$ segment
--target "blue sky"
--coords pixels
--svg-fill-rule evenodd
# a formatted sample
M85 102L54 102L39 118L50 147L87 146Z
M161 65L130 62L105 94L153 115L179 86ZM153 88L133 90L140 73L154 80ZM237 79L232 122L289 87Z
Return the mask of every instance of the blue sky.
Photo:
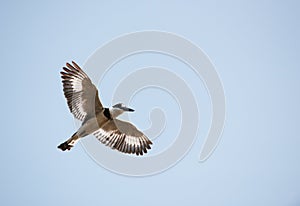
M299 3L295 1L276 2L272 1L159 1L133 1L104 3L100 1L75 1L23 2L11 1L0 5L1 76L2 100L1 140L0 205L118 205L160 205L164 204L181 205L266 205L279 206L288 205L295 206L300 204L299 127L300 117L300 81L299 58L300 50ZM175 33L189 39L197 45L209 56L221 78L226 95L227 110L225 127L221 141L213 155L205 163L198 163L197 159L205 131L200 130L198 139L189 153L180 163L159 175L137 178L118 175L101 167L88 157L80 144L67 154L57 150L56 146L71 135L76 129L72 116L69 112L63 94L59 72L66 61L76 60L81 66L95 50L105 43L122 34L142 30L161 30ZM103 102L108 106L111 102L109 93L103 92ZM158 63L165 62L155 55L148 58ZM134 99L133 104L141 109L138 99ZM133 117L137 124L139 117ZM146 127L142 122L139 127ZM105 83L99 87L105 88Z

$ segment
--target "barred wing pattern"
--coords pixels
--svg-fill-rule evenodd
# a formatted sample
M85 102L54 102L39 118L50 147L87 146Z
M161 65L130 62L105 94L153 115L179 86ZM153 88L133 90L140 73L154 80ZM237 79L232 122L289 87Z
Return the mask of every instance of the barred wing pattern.
M99 141L113 149L117 149L121 152L126 153L139 155L143 155L143 153L147 153L147 149L151 149L150 145L153 143L141 132L133 125L131 123L123 121L116 119L114 119L109 121L99 129L93 133Z
M96 115L97 113L102 111L103 107L100 101L98 96L98 92L97 88L93 85L91 81L87 75L76 63L72 61L72 65L66 62L66 67L62 67L64 71L61 72L61 76L63 84L63 89L66 100L67 98L67 103L71 112L74 116L76 118L82 121L86 119Z

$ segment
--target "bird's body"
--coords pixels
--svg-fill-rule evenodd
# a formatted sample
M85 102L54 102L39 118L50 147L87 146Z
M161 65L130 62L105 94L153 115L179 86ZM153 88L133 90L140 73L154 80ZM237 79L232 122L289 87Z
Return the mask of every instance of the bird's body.
M102 105L98 96L98 91L89 78L75 62L72 62L72 65L68 63L66 65L63 72L61 72L64 90L64 94L67 100L68 105L71 112L76 118L82 121L81 127L66 141L58 146L58 148L64 151L72 148L79 139L92 133L99 141L113 149L119 150L120 152L139 155L143 155L143 153L147 153L147 149L151 149L150 145L153 143L150 140L132 124L115 118L125 112L130 112L135 111L120 103L115 105L111 108L104 108Z

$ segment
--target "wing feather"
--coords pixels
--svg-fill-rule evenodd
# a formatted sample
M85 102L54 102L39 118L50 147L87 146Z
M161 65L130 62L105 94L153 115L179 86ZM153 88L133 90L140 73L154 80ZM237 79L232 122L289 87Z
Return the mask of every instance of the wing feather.
M147 149L151 149L152 142L140 131L133 125L131 123L123 121L116 119L114 119L109 121L96 131L93 134L99 141L113 149L119 150L120 152L139 155L143 155L143 153L147 153Z
M72 64L66 63L66 67L63 67L63 71L61 72L61 76L63 85L63 89L66 100L71 113L75 116L74 117L82 121L86 119L94 116L98 113L102 111L103 107L98 96L98 91L91 81L87 75L76 63L72 61Z

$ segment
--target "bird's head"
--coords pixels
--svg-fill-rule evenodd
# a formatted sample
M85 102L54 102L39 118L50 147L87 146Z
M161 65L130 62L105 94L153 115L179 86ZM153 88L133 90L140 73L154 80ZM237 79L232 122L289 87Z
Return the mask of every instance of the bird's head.
M112 117L114 118L120 115L125 112L133 112L134 110L125 106L125 104L121 103L117 103L119 104L116 104L113 106L112 107L110 110Z

